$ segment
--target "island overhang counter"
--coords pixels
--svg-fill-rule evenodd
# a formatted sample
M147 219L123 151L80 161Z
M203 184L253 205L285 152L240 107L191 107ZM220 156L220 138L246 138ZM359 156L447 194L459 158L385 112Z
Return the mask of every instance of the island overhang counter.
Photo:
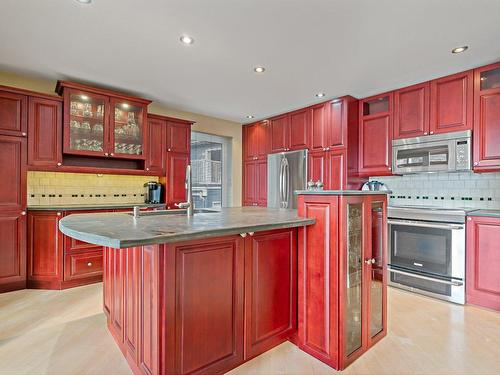
M216 213L198 213L191 217L181 214L150 214L135 218L128 213L70 215L60 221L60 230L69 237L104 246L103 301L108 327L135 374L189 374L193 373L214 374L223 373L287 340L292 341L304 350L339 370L347 364L325 359L323 351L310 350L321 348L322 342L310 342L319 338L328 346L329 354L337 350L331 345L338 337L320 337L317 332L326 332L322 314L315 321L301 311L311 300L305 290L324 297L326 289L332 289L325 283L316 291L307 290L310 286L318 288L317 279L333 278L333 263L322 258L319 249L334 251L330 244L326 245L322 239L337 236L337 232L325 227L323 218L313 211L245 207L224 209ZM314 301L324 305L326 312L338 307L338 301ZM305 274L304 262L321 267ZM318 259L307 258L307 246L311 246L311 254ZM303 195L309 200L319 196ZM303 318L310 319L306 326ZM337 222L332 215L332 225ZM301 335L301 327L307 330ZM317 227L316 231L305 231Z

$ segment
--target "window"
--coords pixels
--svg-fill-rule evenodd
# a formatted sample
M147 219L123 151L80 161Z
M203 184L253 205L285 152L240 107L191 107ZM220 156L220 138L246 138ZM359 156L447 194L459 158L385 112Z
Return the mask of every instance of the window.
M216 136L198 132L192 132L191 137L191 151L192 183L193 199L195 208L219 209L222 207L228 206L231 201L231 180L230 176L231 166L231 142L230 138L220 136Z

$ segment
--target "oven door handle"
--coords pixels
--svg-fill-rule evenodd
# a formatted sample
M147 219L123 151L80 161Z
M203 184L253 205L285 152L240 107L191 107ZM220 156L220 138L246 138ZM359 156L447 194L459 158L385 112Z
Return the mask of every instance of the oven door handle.
M420 227L440 229L451 230L460 230L464 229L464 225L454 224L441 224L425 222L421 222L408 220L387 220L388 224L401 225L408 225Z
M449 285L456 286L462 286L464 282L460 281L450 281L438 279L426 276L403 271L390 268L389 267L389 272L393 273L400 274L417 278L431 281Z

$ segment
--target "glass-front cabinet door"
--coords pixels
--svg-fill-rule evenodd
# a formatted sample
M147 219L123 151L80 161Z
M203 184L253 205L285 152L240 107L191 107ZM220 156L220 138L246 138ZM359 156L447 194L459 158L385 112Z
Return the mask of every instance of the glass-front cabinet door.
M144 159L145 155L143 147L144 129L145 122L144 119L146 111L145 106L142 104L124 100L112 98L111 103L112 111L111 115L110 142L111 152L110 156L131 158Z
M94 155L104 156L107 151L107 137L108 119L107 114L109 110L109 101L106 96L75 90L69 90L67 94L67 102L69 102L69 108L66 108L65 125L66 126L64 144L64 152L71 154Z

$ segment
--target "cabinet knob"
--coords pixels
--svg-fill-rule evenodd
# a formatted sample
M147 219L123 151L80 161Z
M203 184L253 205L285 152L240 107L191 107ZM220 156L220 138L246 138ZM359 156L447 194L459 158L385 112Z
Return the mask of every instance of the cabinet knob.
M370 265L371 263L371 259L367 259L363 262L365 262L365 264Z
M61 212L57 212L56 216L57 214L57 216L61 216Z
M27 136L27 133L26 132L22 132L22 136L25 137Z
M114 156L114 153L110 153L110 156Z
M474 166L477 166L479 163L478 162L474 162Z
M388 167L388 170L392 170L392 168L390 167Z
M110 155L106 152L106 153L103 154L106 156Z
M27 215L26 214L26 211L22 211L21 214L23 216Z
M432 130L430 133L431 135L435 133L433 132Z
M472 217L471 219L470 217L466 220L471 221L472 221Z
M89 267L93 266L92 265L92 262L88 262L87 265Z
M148 167L147 166L146 171L149 171L151 169Z
M249 232L248 234L251 236L255 235L254 234L254 232Z
M167 151L170 152L171 150L171 148L168 148Z
M247 233L240 233L240 236L244 238L247 236Z
M428 135L428 133L426 132L424 132L424 135Z
M57 164L58 167L62 166L62 164L63 163L59 162Z

